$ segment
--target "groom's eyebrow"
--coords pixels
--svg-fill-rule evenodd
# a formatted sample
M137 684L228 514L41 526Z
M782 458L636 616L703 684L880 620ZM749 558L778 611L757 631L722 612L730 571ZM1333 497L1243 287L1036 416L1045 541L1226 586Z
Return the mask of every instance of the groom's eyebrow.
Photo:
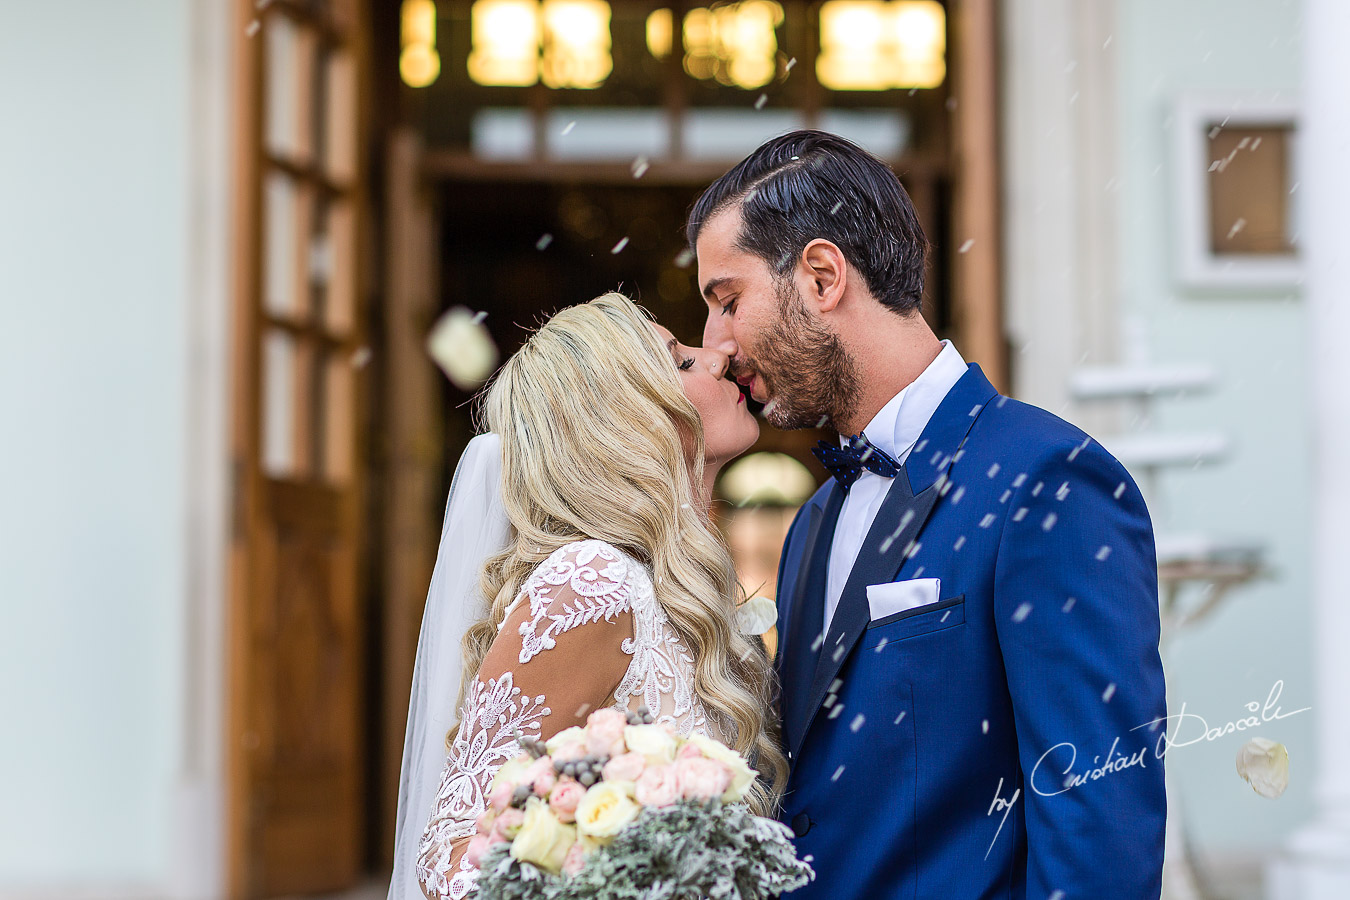
M715 291L719 288L729 283L734 280L734 276L723 276L709 281L703 288L703 294L709 301L716 301Z

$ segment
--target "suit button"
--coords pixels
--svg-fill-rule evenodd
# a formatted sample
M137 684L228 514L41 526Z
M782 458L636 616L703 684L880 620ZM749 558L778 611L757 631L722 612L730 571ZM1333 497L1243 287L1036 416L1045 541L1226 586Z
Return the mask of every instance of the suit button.
M793 817L791 824L795 837L800 838L806 835L809 831L813 823L805 812L801 812Z

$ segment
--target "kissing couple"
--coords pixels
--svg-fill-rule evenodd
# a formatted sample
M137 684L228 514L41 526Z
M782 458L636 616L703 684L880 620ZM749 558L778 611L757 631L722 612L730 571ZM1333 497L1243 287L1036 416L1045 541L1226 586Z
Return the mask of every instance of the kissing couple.
M760 774L747 800L754 812L784 821L817 873L802 900L976 899L1137 900L1159 897L1166 804L1161 760L1065 791L1038 793L1027 779L1039 764L1069 780L1115 740L1145 740L1133 727L1165 716L1153 530L1141 493L1119 462L1080 430L1045 411L1000 395L978 367L933 334L920 312L928 245L906 192L887 165L837 135L802 130L768 141L714 183L693 206L687 229L707 316L701 348L684 346L623 296L611 293L555 314L503 366L481 400L487 432L471 441L456 471L421 633L405 748L392 898L461 898L473 894L477 872L469 845L495 772L521 751L518 737L546 741L599 709L642 710L679 735L704 734L741 751ZM797 513L778 569L777 659L735 626L742 594L728 549L710 516L713 483L721 467L754 444L759 427L735 381L763 404L763 419L781 429L828 426L841 436L815 451L833 475Z

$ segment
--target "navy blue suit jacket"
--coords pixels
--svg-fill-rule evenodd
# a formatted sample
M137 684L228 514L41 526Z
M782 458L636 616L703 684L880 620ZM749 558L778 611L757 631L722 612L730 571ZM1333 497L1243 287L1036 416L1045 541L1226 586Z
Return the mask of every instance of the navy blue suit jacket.
M844 493L832 479L799 511L786 540L779 576L779 669L784 736L791 772L781 818L796 831L798 853L811 855L818 877L793 900L898 900L1004 898L1047 900L1141 900L1159 897L1166 807L1162 759L1154 752L1165 711L1154 540L1143 498L1121 464L1080 430L1040 409L998 395L977 366L972 364L929 421L900 474L914 495L893 485L856 562L828 633L822 633L826 566ZM941 578L939 602L870 622L866 585L923 577Z

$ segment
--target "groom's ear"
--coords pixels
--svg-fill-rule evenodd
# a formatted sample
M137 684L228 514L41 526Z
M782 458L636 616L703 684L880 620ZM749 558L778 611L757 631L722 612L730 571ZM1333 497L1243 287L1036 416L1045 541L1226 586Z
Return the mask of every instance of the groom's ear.
M828 240L814 239L803 249L799 266L799 289L803 297L821 313L833 311L842 299L847 286L848 274L847 263L840 248Z

